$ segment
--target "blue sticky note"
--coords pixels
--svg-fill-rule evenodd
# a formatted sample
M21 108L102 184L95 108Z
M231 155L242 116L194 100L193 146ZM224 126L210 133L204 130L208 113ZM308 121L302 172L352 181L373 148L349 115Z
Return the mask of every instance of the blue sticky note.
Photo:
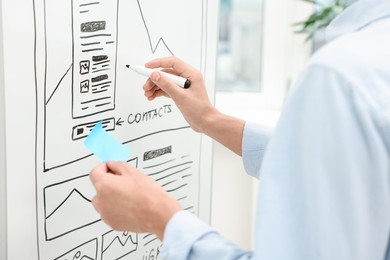
M84 145L105 163L109 160L118 161L127 161L131 153L131 150L113 137L106 131L102 128L102 120L96 124L84 142Z

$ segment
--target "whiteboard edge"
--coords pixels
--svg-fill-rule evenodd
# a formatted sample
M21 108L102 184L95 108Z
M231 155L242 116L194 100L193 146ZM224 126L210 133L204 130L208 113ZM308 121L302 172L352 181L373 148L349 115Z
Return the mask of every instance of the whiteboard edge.
M215 78L216 66L217 44L219 8L219 0L214 0L212 1L205 1L204 11L206 15L204 23L205 32L204 39L205 51L203 55L204 64L203 69L204 77L208 92L209 97L214 105L215 103ZM213 165L213 143L211 138L203 134L201 140L200 172L200 181L202 184L202 191L200 194L200 201L203 202L207 201L209 203L202 203L199 209L199 217L208 223L211 223L212 205L212 191L213 185L212 181L213 171L212 173Z
M1 16L0 25L0 87L0 105L0 158L0 259L7 259L7 203L6 180L7 182L6 173L6 149L5 126L5 85L4 72L3 37L3 14L2 7L4 1L0 0L0 12Z

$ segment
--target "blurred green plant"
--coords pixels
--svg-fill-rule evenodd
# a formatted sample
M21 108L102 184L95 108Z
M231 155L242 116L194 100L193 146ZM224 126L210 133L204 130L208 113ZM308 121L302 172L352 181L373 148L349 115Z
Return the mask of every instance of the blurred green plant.
M308 19L302 22L295 23L294 26L299 26L297 33L303 33L308 35L306 40L312 39L315 33L325 27L329 25L331 21L345 9L356 0L330 0L326 1L322 0L300 0L310 3L314 5L314 11L308 18Z

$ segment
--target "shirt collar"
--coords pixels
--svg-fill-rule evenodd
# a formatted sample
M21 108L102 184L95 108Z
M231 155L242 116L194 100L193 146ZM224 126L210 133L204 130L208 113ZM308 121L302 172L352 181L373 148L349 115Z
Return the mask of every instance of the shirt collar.
M344 34L355 31L359 30L371 23L377 20L390 16L390 0L360 0L353 4L332 21L332 23L327 27L326 32L326 36L328 42Z

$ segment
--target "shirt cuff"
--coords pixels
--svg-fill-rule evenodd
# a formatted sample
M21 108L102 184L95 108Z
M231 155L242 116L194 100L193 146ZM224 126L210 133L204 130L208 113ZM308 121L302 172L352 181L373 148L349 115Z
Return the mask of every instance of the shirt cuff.
M246 122L244 128L242 144L242 155L245 171L250 175L254 177L259 178L262 161L264 155L266 150L267 145L271 136L271 129L267 127L262 126L252 122Z
M191 213L186 211L180 211L175 214L168 223L165 229L162 248L161 255L163 259L187 259L193 245L197 240L209 233L215 233L214 229L202 221L197 217Z

